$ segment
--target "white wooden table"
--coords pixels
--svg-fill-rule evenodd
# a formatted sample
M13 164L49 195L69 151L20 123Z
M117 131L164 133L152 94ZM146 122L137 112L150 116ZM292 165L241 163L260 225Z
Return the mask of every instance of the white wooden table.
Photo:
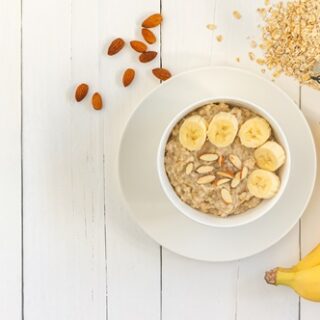
M263 279L264 270L279 265L290 265L320 241L320 193L319 176L312 201L300 222L283 240L263 253L245 260L229 263L207 263L186 259L162 248L142 232L131 219L122 202L117 187L116 161L120 138L125 124L141 98L160 83L151 75L150 70L161 63L175 74L192 68L217 64L234 65L261 74L259 67L248 59L249 43L247 35L257 39L259 19L255 9L263 4L261 0L17 0L0 0L0 89L0 147L0 320L7 320L103 320L180 320L198 319L237 320L308 320L319 319L320 305L301 300L288 288L267 286ZM105 57L105 47L112 38L120 36L128 40L138 38L140 21L149 13L163 12L164 22L162 28L155 31L161 40L155 47L160 53L155 61L147 65L139 64L134 53L128 49L113 58ZM291 79L282 77L275 82L294 99L308 118L319 148L320 144L320 92L300 86ZM91 88L103 92L106 108L98 113L90 108L89 97L84 103L76 104L72 98L75 85L83 81L89 83ZM125 90L121 85L121 71L130 66L137 70L136 82ZM207 23L215 23L225 40L218 44L213 33L206 28ZM242 13L242 20L233 19L231 12L236 9ZM238 55L241 59L240 64L234 60Z

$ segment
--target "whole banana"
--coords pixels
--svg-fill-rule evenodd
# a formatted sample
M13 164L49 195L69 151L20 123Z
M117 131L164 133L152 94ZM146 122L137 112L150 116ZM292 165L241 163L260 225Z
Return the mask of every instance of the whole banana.
M290 287L298 293L302 297L308 300L320 302L320 244L318 244L313 250L300 261L295 265L290 268L283 268L281 267L273 269L265 273L265 279L267 283L275 285L284 285Z

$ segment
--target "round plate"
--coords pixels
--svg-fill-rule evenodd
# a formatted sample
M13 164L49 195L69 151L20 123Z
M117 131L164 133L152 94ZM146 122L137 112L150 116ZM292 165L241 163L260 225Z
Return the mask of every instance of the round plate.
M149 94L140 104L131 117L124 132L120 148L118 166L121 187L123 194L135 220L149 236L168 249L189 258L210 261L230 261L250 256L266 249L278 241L290 231L300 218L311 196L316 176L316 154L313 138L307 122L297 106L287 94L269 81L248 72L228 67L211 67L181 74L164 83ZM188 218L178 211L167 198L160 185L156 167L157 151L161 136L171 119L187 106L200 100L213 98L218 96L231 96L254 103L265 109L276 119L286 135L291 153L291 172L286 189L276 205L260 219L243 226L232 228L216 228L203 225Z

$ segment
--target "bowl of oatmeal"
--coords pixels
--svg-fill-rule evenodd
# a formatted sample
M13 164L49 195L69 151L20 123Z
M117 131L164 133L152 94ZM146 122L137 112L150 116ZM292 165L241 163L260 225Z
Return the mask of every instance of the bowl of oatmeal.
M231 98L221 97L213 99L204 100L187 107L169 123L163 134L158 148L157 165L159 179L162 187L167 197L178 210L189 218L203 224L216 227L234 227L249 223L263 216L275 205L280 198L286 186L290 171L290 154L286 137L275 119L260 107L247 101Z

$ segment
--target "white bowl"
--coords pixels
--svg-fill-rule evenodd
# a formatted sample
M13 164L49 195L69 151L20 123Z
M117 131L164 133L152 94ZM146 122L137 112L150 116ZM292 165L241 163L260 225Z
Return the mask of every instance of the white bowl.
M275 205L282 195L286 187L290 173L291 165L290 151L287 140L282 130L275 119L267 112L255 104L236 97L213 97L202 100L188 106L173 118L164 131L159 144L157 158L157 170L161 185L166 195L173 205L183 214L189 218L197 222L208 226L219 227L234 227L250 223L256 220L264 215ZM274 134L278 142L284 147L286 154L286 162L281 168L279 174L280 174L281 184L279 191L273 198L267 200L263 200L258 206L238 215L234 215L224 218L204 213L193 208L181 200L175 192L167 176L164 163L165 150L166 144L173 128L182 118L194 110L208 103L214 103L217 102L224 102L241 106L253 111L264 118L269 122L273 129Z

